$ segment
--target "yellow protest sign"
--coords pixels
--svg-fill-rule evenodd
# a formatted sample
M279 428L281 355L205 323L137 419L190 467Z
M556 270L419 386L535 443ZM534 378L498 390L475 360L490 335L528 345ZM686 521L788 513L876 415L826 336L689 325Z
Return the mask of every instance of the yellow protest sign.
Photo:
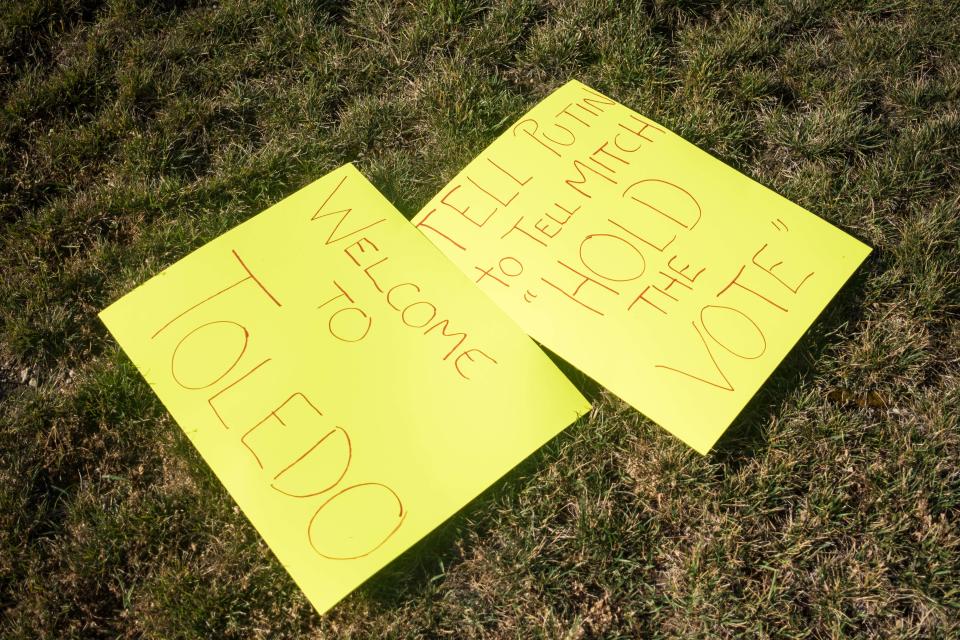
M417 227L531 335L701 453L706 453L869 252L869 248L821 219L748 178L653 121L573 80L539 103L476 158L413 218Z
M587 410L588 404L533 342L382 197L350 164L315 182L182 259L102 312L101 318L246 515L316 608L322 613Z

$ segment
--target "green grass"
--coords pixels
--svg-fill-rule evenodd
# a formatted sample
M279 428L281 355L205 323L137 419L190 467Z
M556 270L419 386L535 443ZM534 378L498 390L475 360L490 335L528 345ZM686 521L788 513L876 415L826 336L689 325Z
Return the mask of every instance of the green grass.
M952 0L730 2L388 1L217 2L114 0L103 2L25 0L3 4L0 16L0 636L6 638L390 637L519 638L747 637L796 638L949 638L960 634L960 10ZM321 619L316 615L96 318L96 312L165 266L340 164L352 160L409 217L512 120L572 76L665 124L716 156L875 247L873 255L788 358L715 451L702 458L616 399L578 377L595 410Z

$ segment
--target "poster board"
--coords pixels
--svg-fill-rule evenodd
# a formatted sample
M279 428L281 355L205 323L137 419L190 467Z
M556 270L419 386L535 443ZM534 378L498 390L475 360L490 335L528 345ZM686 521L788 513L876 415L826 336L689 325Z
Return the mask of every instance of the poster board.
M662 125L573 80L544 99L508 129L426 204L413 220L418 228L530 335L698 451L708 451L871 250L866 245L695 147Z
M311 603L322 613L446 519L590 408L587 402L537 346L437 250L351 165L345 165L186 256L104 310L102 320Z

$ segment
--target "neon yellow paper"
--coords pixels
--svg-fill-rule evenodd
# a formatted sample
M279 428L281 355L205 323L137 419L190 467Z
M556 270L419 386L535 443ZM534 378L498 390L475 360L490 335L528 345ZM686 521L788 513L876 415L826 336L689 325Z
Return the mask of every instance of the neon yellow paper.
M870 251L868 247L814 215L755 182L652 121L573 80L553 93L504 133L425 206L413 222L534 338L556 352L698 451L705 454Z
M470 500L588 409L588 404L535 344L394 209L351 165L345 165L194 252L101 312L101 318L299 586L321 614Z

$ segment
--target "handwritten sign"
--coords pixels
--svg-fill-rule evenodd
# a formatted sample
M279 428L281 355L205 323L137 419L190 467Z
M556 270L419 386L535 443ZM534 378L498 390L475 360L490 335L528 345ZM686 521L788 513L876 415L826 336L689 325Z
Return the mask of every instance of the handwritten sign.
M474 160L414 217L415 225L530 334L701 453L706 453L866 256L869 248L816 216L753 181L654 122L574 80L539 103Z
M588 404L535 344L394 209L351 165L345 165L194 252L103 311L100 316L226 488L319 612L326 610L587 410Z

